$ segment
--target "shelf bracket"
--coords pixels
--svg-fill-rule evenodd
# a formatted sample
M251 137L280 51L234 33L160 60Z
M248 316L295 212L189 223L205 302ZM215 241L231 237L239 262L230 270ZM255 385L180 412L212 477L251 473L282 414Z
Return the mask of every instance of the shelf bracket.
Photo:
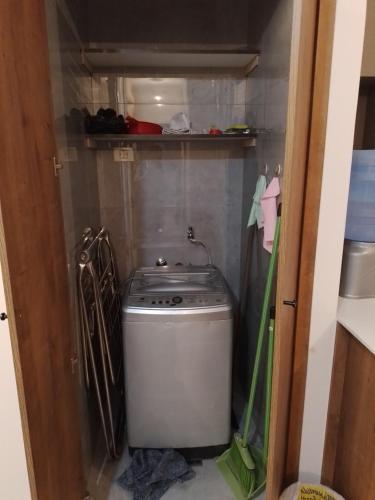
M250 74L259 64L260 57L259 54L256 54L249 63L245 66L244 71L245 77L249 76Z

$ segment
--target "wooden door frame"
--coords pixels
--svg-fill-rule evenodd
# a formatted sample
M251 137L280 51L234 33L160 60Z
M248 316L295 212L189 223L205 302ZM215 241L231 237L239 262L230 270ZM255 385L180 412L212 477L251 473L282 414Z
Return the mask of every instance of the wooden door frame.
M1 262L5 278L7 304L15 366L32 500L77 500L85 496L81 450L81 430L79 426L76 384L72 373L71 360L73 352L71 333L70 304L59 181L55 175L52 157L56 154L45 10L44 0L3 0L0 4L0 33L2 73L0 80L0 111L3 118L0 139L0 162L1 168L0 199L2 218L0 236Z
M277 298L275 354L271 411L270 442L266 500L278 498L283 489L298 478L308 354L308 350L315 258L319 216L320 196L322 181L326 125L334 30L336 0L296 0L297 15L293 22L298 33L294 34L291 51L291 66L285 162L285 174L294 175L302 170L305 178L301 225L295 219L296 238L300 232L301 247L298 257L299 263L298 287L294 297L286 296L288 278L283 246L283 234L281 234ZM285 327L287 323L284 299L297 299L297 304L293 337L289 337ZM289 216L285 209L289 210L289 192L283 194L283 215ZM292 182L288 177L286 183Z
M288 439L285 478L286 485L296 481L298 477L305 395L312 300L317 237L318 233L320 198L322 182L330 81L336 6L336 0L319 0L313 92L312 101L310 140L307 164L305 197L300 262L300 271L297 302L296 330L293 360L292 382L290 400L290 410L288 430Z

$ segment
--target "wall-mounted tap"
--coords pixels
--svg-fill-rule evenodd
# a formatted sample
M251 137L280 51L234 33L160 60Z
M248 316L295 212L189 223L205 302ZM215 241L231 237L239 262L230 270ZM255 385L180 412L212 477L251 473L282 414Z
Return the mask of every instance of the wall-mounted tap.
M202 246L205 250L207 254L208 262L209 265L212 265L212 261L210 253L208 247L203 241L195 239L195 237L194 230L192 226L188 226L187 234L187 238L190 242L190 243Z

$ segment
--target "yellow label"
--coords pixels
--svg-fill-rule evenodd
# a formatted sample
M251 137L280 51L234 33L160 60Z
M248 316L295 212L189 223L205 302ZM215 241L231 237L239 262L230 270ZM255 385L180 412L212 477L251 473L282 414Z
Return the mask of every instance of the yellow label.
M335 500L335 496L334 496L322 486L319 486L307 484L302 484L299 489L298 500Z

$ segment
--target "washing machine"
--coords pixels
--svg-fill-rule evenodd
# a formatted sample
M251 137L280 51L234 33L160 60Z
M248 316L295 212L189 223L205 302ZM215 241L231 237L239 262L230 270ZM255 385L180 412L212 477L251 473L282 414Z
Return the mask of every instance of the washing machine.
M130 278L123 300L123 335L128 445L132 448L174 448L201 452L201 457L210 456L229 443L231 432L231 397L233 314L230 294L220 270L213 266L169 266L156 268L146 267L136 270Z

